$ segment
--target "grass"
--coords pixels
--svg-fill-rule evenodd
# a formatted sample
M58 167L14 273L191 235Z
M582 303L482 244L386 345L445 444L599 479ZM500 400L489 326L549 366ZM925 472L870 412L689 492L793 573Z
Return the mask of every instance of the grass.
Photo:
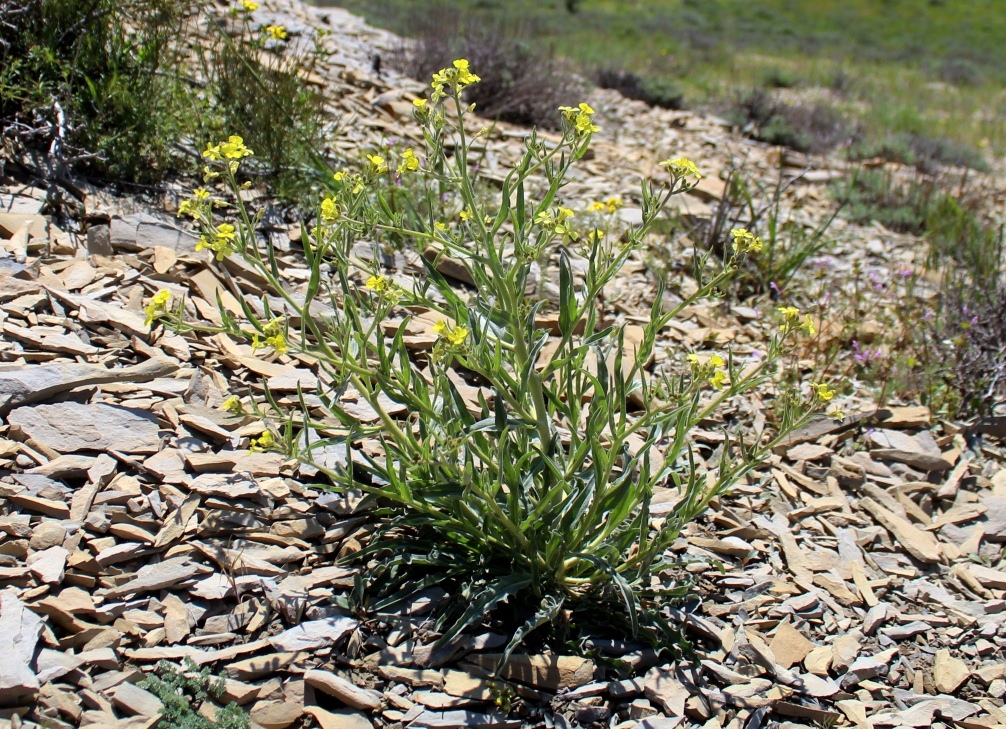
M907 134L948 139L972 149L1006 150L1006 55L1006 13L992 0L847 0L768 0L756 3L740 0L585 0L570 14L565 3L524 0L458 0L450 4L457 18L472 10L518 19L534 27L542 41L576 62L586 76L593 77L598 71L630 73L680 91L690 105L716 104L735 97L737 91L758 88L820 87L834 90L844 110L854 115L864 135L876 141ZM337 4L361 13L376 24L410 36L417 6L444 5L433 0L320 0L321 4Z

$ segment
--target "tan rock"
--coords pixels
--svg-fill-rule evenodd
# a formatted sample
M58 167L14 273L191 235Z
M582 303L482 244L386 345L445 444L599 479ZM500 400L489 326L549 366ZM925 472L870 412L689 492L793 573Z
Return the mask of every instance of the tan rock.
M814 644L788 622L783 622L778 627L771 642L770 647L777 663L787 669L803 660L815 648Z
M949 694L953 693L970 677L971 672L967 665L964 661L952 656L949 650L941 649L936 652L933 667L933 677L936 688L940 693Z

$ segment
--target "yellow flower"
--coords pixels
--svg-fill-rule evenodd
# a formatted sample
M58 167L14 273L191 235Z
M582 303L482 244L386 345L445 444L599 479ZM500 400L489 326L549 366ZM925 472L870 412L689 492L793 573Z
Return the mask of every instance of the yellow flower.
M264 28L271 39L281 41L286 39L288 34L284 26L280 25L271 25Z
M209 237L203 234L196 246L197 251L208 249L214 252L217 261L221 261L236 250L234 244L236 237L235 226L225 223L218 226L216 230Z
M271 432L272 431L264 430L258 438L252 440L250 444L249 451L253 453L265 451L271 448L275 445L275 440Z
M434 223L434 226L438 231L442 232L446 232L446 224L438 221Z
M829 402L835 397L836 391L832 390L827 383L811 383L811 387L815 389L818 399L823 402Z
M210 198L211 194L209 191L203 188L197 188L193 190L193 198L199 201L204 201Z
M588 134L599 131L599 127L593 123L592 116L596 112L587 103L581 103L576 107L561 106L559 110L563 118L576 132L578 136L585 136Z
M281 332L266 338L266 345L271 347L278 353L282 355L287 353L287 343L285 335Z
M241 403L239 398L235 396L230 396L223 401L221 408L226 411L237 414L241 412L242 408Z
M694 162L687 158L683 157L670 159L660 162L660 166L666 167L671 175L676 179L682 179L688 177L695 177L697 180L703 178Z
M388 168L383 157L375 154L374 155L368 154L366 157L370 164L370 169L374 174L379 174L386 172Z
M785 333L799 326L803 326L800 321L800 311L796 307L790 306L779 307L778 311L784 320L780 330Z
M402 160L397 169L398 173L401 174L418 171L420 168L420 161L416 156L411 148L407 148L403 154Z
M445 320L440 320L433 327L435 333L445 340L451 345L456 347L462 345L466 339L469 333L468 329L461 325L449 326Z
M418 98L413 101L413 105L420 111L425 111L427 108L428 100L424 98Z
M144 309L146 315L145 326L149 327L164 314L167 313L167 305L171 297L171 293L167 289L162 289L153 296L148 304Z
M253 155L252 151L244 145L243 138L237 135L230 135L227 142L223 143L219 146L220 152L224 158L231 160L236 160Z
M728 378L726 372L721 369L716 369L708 381L715 390L720 391L724 389L728 383Z
M842 410L837 408L826 414L827 416L837 421L841 421L844 420L844 414Z
M240 4L241 8L247 12L254 12L259 8L259 4L253 0L243 0Z
M692 353L687 356L687 358L690 364L694 367L699 367L699 359L697 354Z
M329 223L336 221L340 217L341 213L337 204L333 198L326 198L321 202L320 209L320 214L323 221Z
M710 357L709 364L715 368L724 367L725 363L724 359L718 355L715 354Z
M472 218L472 214L469 210L465 209L460 212L459 216L462 221L466 222Z
M430 100L435 103L446 96L444 87L449 86L455 94L459 94L467 86L478 82L482 79L470 71L469 62L465 59L459 59L454 61L451 68L445 68L434 74L431 85L434 90Z
M606 206L604 202L599 201L595 201L590 205L589 210L593 212L603 212L606 210Z
M333 178L336 182L340 182L348 176L348 172L344 170L341 170L333 173Z
M817 332L817 330L810 316L811 315L805 315L799 326L805 331L808 336L814 336Z
M761 238L756 236L744 228L737 228L730 231L733 238L733 250L738 253L755 252L760 252L763 248L763 242Z
M380 298L393 301L397 301L400 291L396 284L389 278L383 275L378 275L374 276L370 276L364 284L367 289L375 292Z
M222 159L220 145L213 145L207 141L207 147L202 154L205 158L215 161ZM209 172L208 167L206 172Z

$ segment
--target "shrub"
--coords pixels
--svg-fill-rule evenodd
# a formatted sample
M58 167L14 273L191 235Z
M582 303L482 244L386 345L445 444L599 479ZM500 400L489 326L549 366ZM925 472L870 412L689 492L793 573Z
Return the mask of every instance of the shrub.
M462 14L442 6L436 6L410 24L413 36L399 51L395 62L403 71L414 78L424 80L459 57L468 58L480 71L483 82L466 90L465 102L475 104L481 116L528 126L534 125L548 129L559 129L554 110L560 106L571 104L582 96L583 86L562 64L553 51L536 38L529 28L518 21L474 13Z
M938 173L942 166L959 166L986 172L991 168L981 152L963 143L943 137L937 137L915 133L902 133L889 136L880 140L860 140L850 146L849 155L851 159L859 160L878 157L889 161L912 165L924 173L931 174Z
M4 0L0 6L0 53L4 63L0 76L0 125L16 151L49 158L49 165L37 160L31 172L46 179L48 165L64 180L75 171L113 181L156 183L170 172L194 170L192 160L178 152L200 146L226 129L243 135L259 152L259 172L268 175L279 195L289 198L319 166L316 151L321 145L325 117L322 94L306 80L323 54L318 45L306 52L272 38L254 21L253 14L238 7L220 20L199 0ZM206 17L206 34L195 24Z
M163 660L158 663L153 674L149 675L140 685L160 699L164 706L160 724L167 729L250 729L249 717L238 704L228 704L217 713L216 720L212 721L197 711L200 704L209 699L219 700L225 692L225 679L213 677L208 667L200 670L191 659L185 658L185 674Z
M423 130L425 151L403 150L390 159L371 153L357 169L338 171L332 193L319 204L317 223L303 234L309 281L296 291L281 280L273 249L255 237L255 220L238 197L246 148L236 138L207 151L237 213L231 224L214 219L214 198L203 192L183 208L200 223L202 242L221 259L237 252L266 280L273 298L245 302L246 325L222 309L222 327L187 318L184 304L159 293L147 306L151 320L163 319L178 331L199 329L252 340L252 347L304 355L319 363L324 388L292 410L275 401L229 400L229 409L257 412L269 425L254 447L274 448L312 464L338 489L368 492L380 506L377 532L355 559L369 566L368 608L386 611L431 585L442 585L453 597L440 619L442 644L507 602L508 653L539 627L553 623L625 628L656 640L668 626L663 608L686 591L671 575L666 549L705 507L757 464L803 417L807 406L796 393L776 399L769 432L727 439L712 473L698 473L690 459L689 432L731 397L747 392L775 374L790 343L807 324L794 308L782 311L782 324L761 359L741 365L726 354L651 375L646 367L658 333L680 310L724 284L749 249L743 246L683 304L665 313L658 293L649 323L634 331L602 319L596 300L643 238L669 198L693 185L698 170L687 159L668 160L669 182L642 184L643 224L624 232L576 228L576 216L557 197L573 164L585 154L595 127L588 105L561 110L561 142L549 146L532 131L525 140L526 152L491 198L478 194L464 95L478 80L464 60L436 73L432 99L417 101L415 115ZM435 258L411 285L385 275L376 262L360 275L354 245L390 233L463 266L472 288L460 293L438 272ZM558 311L544 323L544 302L525 296L534 263L558 258ZM408 178L425 191L424 198L444 203L427 214L393 210L387 194ZM663 521L651 523L649 504L655 488L667 483L681 499ZM375 411L377 423L363 423L339 402L348 388ZM583 256L583 268L570 265L573 255Z
M843 116L837 109L823 102L808 104L792 104L774 99L770 92L760 89L756 89L740 96L728 113L729 119L755 138L770 144L790 147L798 151L818 153L830 151L847 140L851 131Z
M598 70L595 76L595 82L599 87L616 90L627 98L642 101L652 106L676 110L685 109L685 99L684 92L667 79L657 76L648 76L642 77L634 73L608 68Z
M178 38L183 20L200 5L192 0L3 0L0 9L0 119L4 137L20 148L50 156L66 175L72 166L100 176L139 181L155 179L168 167L181 118L173 97L178 90L170 72L178 60Z
M200 149L210 140L220 137L224 132L240 135L255 152L259 172L270 182L275 194L284 199L304 202L328 165L315 150L322 149L329 127L323 90L309 80L326 56L319 35L312 38L271 38L267 30L258 26L253 13L241 12L231 18L232 27L225 27L215 19L209 20L208 39L202 58L201 75L208 85L203 100L203 113L196 115L197 126L191 133L198 140Z

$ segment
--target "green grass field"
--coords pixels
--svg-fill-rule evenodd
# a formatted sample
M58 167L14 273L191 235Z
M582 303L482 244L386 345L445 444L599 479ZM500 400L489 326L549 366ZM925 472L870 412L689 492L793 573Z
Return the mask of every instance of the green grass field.
M741 90L771 86L822 87L838 90L836 103L854 119L865 138L880 140L900 133L945 138L972 148L1006 152L1006 0L698 0L583 0L571 14L564 0L453 0L320 0L361 13L372 23L408 36L412 20L430 6L454 8L460 20L472 12L491 14L522 26L534 38L574 61L590 77L599 67L626 70L672 83L683 91L688 105L722 107Z

